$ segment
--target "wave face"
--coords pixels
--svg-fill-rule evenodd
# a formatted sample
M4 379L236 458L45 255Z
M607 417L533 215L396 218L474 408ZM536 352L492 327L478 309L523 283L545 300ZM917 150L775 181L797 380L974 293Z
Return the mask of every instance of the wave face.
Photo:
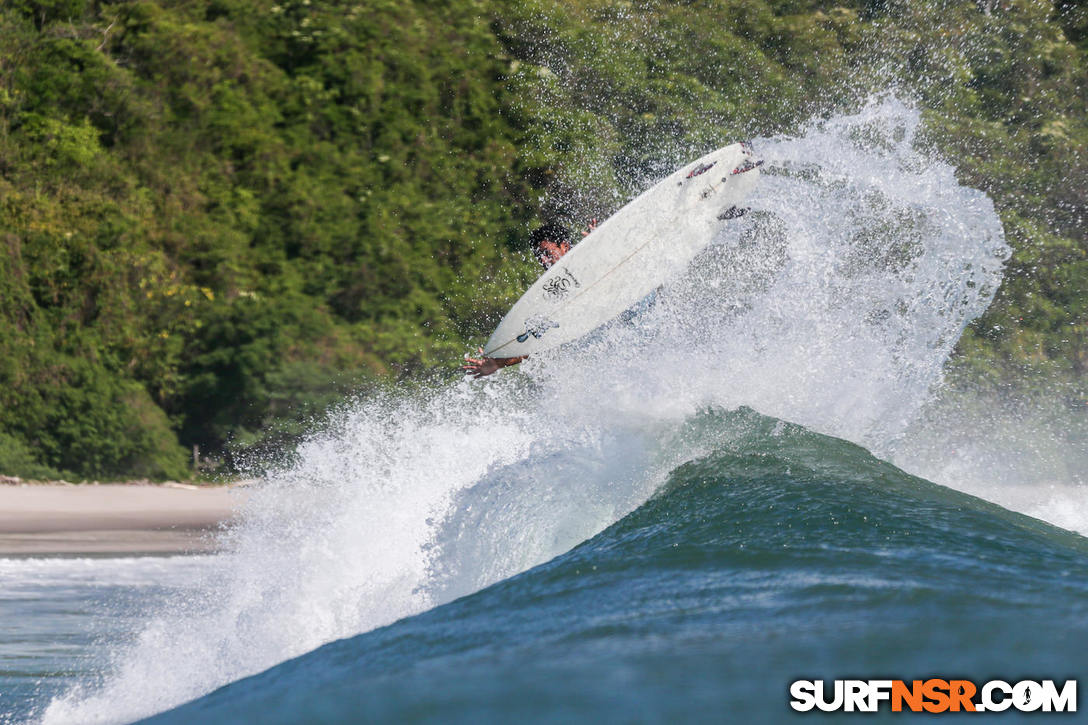
M689 495L673 493L645 504L661 487L684 488L685 467L723 455L721 439L700 432L733 423L700 423L701 411L750 409L891 455L922 410L963 327L990 303L1008 253L993 205L985 195L957 184L952 166L914 148L919 114L889 97L875 100L856 114L814 122L798 137L756 140L766 164L748 215L726 227L683 277L671 281L635 321L619 321L573 345L533 357L516 373L361 402L340 412L334 426L301 446L295 464L268 478L250 498L241 522L224 536L227 552L216 559L199 589L149 617L134 644L118 648L101 684L88 684L48 703L39 716L46 723L123 722L163 711L335 640L364 633L461 598L562 555L632 513L610 536ZM806 576L797 559L768 560L767 568L726 567L715 576L716 557L748 557L744 550L725 552L728 527L707 531L663 519L646 527L690 540L680 551L710 547L703 584L733 621L724 629L742 640L750 629L789 639L772 608L747 612L726 591L745 591L745 576L800 583ZM605 584L560 573L573 598L585 586L622 602L666 608L680 568L651 583L625 567ZM742 487L759 483L760 465L778 460L776 437L761 437L769 449L728 464L714 490L742 530L751 511ZM761 512L765 536L813 531L805 506L851 519L841 497L817 506L838 485L828 483L796 503ZM460 602L417 619L436 628L428 637L459 639L467 651L491 635L484 622L464 615L466 630L439 627L439 619L462 611ZM838 615L842 594L809 627L808 643L842 654L835 632L853 616ZM423 651L375 645L395 627L365 644L344 644L353 668L366 652L388 651L395 662L424 661ZM784 477L752 499L792 501L805 479ZM873 521L883 534L925 524L908 511ZM491 616L513 630L522 617L553 616L520 606ZM603 678L598 697L628 692L619 666ZM660 643L662 658L696 634L696 620ZM551 654L552 679L579 678L556 651ZM928 592L918 610L933 613L944 594ZM585 647L609 648L608 638L584 636ZM550 582L547 566L521 582ZM866 554L876 567L857 582L877 575L880 548ZM580 548L554 565L581 561ZM864 542L870 531L862 525L850 530ZM880 596L861 586L860 603ZM435 679L442 658L426 660ZM597 613L586 608L581 632ZM843 469L838 482L855 480Z
M707 411L685 422L683 434L707 444L713 452L675 468L658 495L604 532L550 562L469 596L377 631L336 642L148 721L154 723L439 722L593 720L632 722L666 717L695 722L720 712L739 722L773 721L789 715L787 688L792 679L967 674L973 679L1072 676L1083 666L1082 645L1088 635L1088 542L1075 535L903 473L857 446L743 409L735 412Z

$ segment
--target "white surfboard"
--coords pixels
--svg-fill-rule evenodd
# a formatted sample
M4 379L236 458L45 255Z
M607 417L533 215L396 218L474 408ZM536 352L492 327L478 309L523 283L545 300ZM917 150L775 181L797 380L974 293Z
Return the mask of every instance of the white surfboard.
M710 243L721 226L742 213L738 208L757 181L759 164L746 144L735 144L715 151L685 166L638 196L587 236L537 280L503 318L484 348L488 357L509 358L543 351L576 339L618 316L688 265L695 255Z

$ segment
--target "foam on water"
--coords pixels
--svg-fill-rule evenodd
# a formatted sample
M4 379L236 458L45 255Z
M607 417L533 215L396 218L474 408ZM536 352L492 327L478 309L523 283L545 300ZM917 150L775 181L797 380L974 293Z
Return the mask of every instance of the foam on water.
M872 102L857 114L814 123L799 137L757 140L754 146L767 163L747 216L727 226L687 273L661 290L655 305L632 322L617 322L581 343L534 357L515 371L408 395L360 402L343 410L335 427L307 441L293 466L269 478L250 498L242 522L227 535L227 552L213 560L200 588L165 611L152 613L135 646L118 649L104 686L77 690L49 704L41 718L47 723L121 722L160 711L332 640L369 630L467 593L546 560L593 535L642 503L676 465L702 453L697 442L677 433L681 423L706 406L748 407L862 444L882 455L894 450L922 409L962 328L990 302L1009 251L989 198L956 182L953 167L913 147L920 114L890 96Z
M35 597L37 591L53 587L65 587L91 585L102 587L117 586L133 587L148 586L189 586L212 560L210 555L142 557L110 557L0 558L0 577L6 597L25 591Z

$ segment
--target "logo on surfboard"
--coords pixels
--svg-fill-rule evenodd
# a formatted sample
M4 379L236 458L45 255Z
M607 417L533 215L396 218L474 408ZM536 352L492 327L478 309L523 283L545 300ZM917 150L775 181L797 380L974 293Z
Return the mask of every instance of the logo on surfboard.
M541 338L549 329L558 328L559 324L548 318L542 315L536 315L525 320L526 332L520 335L516 338L519 343L523 343L527 341L530 335L537 339Z
M563 273L550 279L544 284L542 289L544 298L550 301L556 301L565 298L573 287L580 287L581 285L571 272L564 265Z

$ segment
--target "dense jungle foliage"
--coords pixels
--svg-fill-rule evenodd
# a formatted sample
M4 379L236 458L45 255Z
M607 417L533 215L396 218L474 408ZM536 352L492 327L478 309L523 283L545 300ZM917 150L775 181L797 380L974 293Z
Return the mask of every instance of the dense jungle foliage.
M224 471L238 451L270 448L296 434L324 407L352 392L432 369L452 370L468 343L479 342L535 273L521 241L537 220L558 217L570 222L614 210L644 182L682 159L734 139L788 131L815 114L851 108L874 91L895 87L926 109L927 139L958 165L962 181L992 195L1015 253L996 303L960 342L960 367L994 379L1025 366L1074 385L1069 405L1081 404L1088 356L1088 152L1088 9L1075 0L875 0L837 3L800 0L358 0L136 0L6 0L0 7L0 473L37 477L191 477L194 444Z

